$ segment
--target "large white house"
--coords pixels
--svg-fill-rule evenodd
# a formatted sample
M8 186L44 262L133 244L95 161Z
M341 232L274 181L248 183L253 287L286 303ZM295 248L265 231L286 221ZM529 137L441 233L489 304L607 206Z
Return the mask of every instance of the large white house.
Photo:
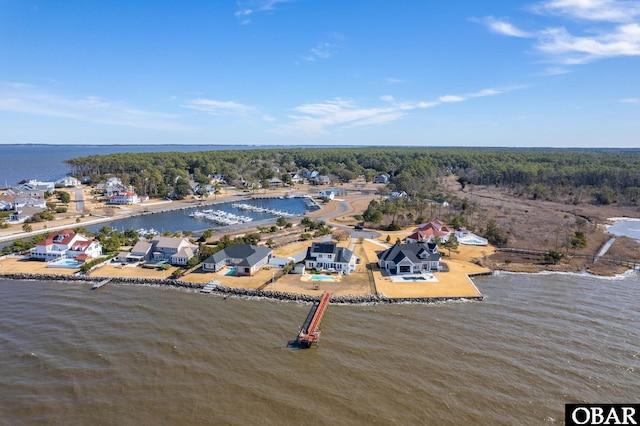
M305 260L305 267L311 269L316 269L342 272L348 274L355 271L356 265L360 261L348 248L339 247L333 242L315 242L308 248Z
M62 259L71 259L86 260L86 258L94 258L99 257L102 253L102 247L99 241L93 240L70 229L52 233L44 240L38 243L35 247L30 250L30 257L34 259L39 259L47 262Z

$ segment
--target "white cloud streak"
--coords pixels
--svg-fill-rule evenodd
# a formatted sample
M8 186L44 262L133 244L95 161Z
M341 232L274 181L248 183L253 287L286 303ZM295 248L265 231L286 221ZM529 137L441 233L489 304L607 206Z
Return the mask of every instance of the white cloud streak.
M59 117L88 122L112 125L166 131L183 131L190 130L189 127L175 122L179 115L140 110L119 102L106 101L96 96L87 96L83 98L67 97L50 93L35 86L21 83L0 83L0 110L9 112L43 116Z
M505 20L501 20L491 16L487 16L481 20L491 31L496 33L514 37L525 38L529 38L533 37L533 35L516 27L510 23Z
M484 23L490 31L513 37L527 37L535 39L533 46L535 50L544 55L552 62L567 65L583 64L602 59L618 57L640 56L640 3L636 1L612 0L547 0L532 5L529 9L535 13L553 16L568 20L575 26L582 27L582 34L571 33L563 26L548 27L534 31L522 31L505 20L501 20L491 17L486 17L475 21Z
M401 119L413 110L432 108L440 104L462 102L475 98L497 95L517 88L509 88L505 89L486 89L463 95L444 95L433 101L405 102L399 102L391 95L380 96L380 100L386 104L382 106L376 105L368 107L359 106L352 101L337 98L318 103L304 104L294 108L295 113L288 117L290 122L274 129L273 133L288 136L317 136L329 134L333 130L386 124Z
M232 101L223 101L199 98L191 100L181 104L182 107L210 114L215 116L230 115L245 115L254 112L255 108L244 104Z
M275 10L275 6L279 3L287 3L296 0L244 0L238 2L238 9L235 13L235 17L239 19L241 24L245 25L251 23L251 17L263 12Z

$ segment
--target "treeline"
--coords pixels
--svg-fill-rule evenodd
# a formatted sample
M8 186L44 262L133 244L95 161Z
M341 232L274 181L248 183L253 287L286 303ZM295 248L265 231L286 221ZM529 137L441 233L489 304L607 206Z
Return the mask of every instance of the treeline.
M388 148L363 147L359 148L315 148L269 149L183 152L129 153L82 157L66 161L78 177L86 176L97 182L114 175L120 177L125 184L133 186L139 194L154 196L166 196L171 188L190 179L200 183L208 182L210 175L221 173L229 184L240 179L257 182L274 177L280 178L293 172L316 171L331 178L333 183L347 182L362 176L370 183L378 174L388 174L390 178L389 191L404 191L411 196L421 196L437 199L443 197L441 184L443 178L454 174L462 187L469 185L494 185L513 191L515 195L544 199L564 199L570 202L592 201L602 204L615 202L636 204L640 195L640 149L528 149L506 148Z

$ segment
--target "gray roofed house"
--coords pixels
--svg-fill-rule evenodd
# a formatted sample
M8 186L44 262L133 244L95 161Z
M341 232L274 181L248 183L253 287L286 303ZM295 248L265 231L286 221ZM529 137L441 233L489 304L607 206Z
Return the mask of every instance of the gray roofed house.
M152 255L153 260L158 261L169 261L173 264L185 265L188 260L184 260L186 255L193 257L197 251L197 245L191 244L186 238L167 237L157 236L150 242L153 244Z
M252 276L263 266L268 263L272 255L272 249L261 246L255 246L248 244L233 244L214 254L204 261L202 267L203 271L208 272L214 272L219 271L226 266L231 266L235 267L235 275L242 276Z
M339 247L333 242L315 242L308 248L305 260L305 267L311 269L316 269L341 272L348 274L355 271L356 264L359 263L359 259L354 255L352 251L346 248Z
M131 250L131 252L127 255L126 260L130 262L146 261L151 259L153 245L151 242L144 240L139 240L134 246Z
M441 269L440 261L441 257L436 244L432 243L425 243L403 244L397 243L389 249L378 253L378 266L387 271L387 273L396 275L421 273Z

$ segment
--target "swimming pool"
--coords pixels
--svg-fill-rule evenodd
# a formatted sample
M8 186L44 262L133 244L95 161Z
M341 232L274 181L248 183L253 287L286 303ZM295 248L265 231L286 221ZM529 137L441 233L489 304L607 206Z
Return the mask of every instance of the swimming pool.
M334 276L328 275L309 275L308 278L312 281L336 281L336 279Z
M83 263L73 259L61 259L47 264L47 268L69 268L71 269L75 268L79 268L82 264Z
M235 273L235 267L233 267L231 268L223 274L226 276L234 275Z

